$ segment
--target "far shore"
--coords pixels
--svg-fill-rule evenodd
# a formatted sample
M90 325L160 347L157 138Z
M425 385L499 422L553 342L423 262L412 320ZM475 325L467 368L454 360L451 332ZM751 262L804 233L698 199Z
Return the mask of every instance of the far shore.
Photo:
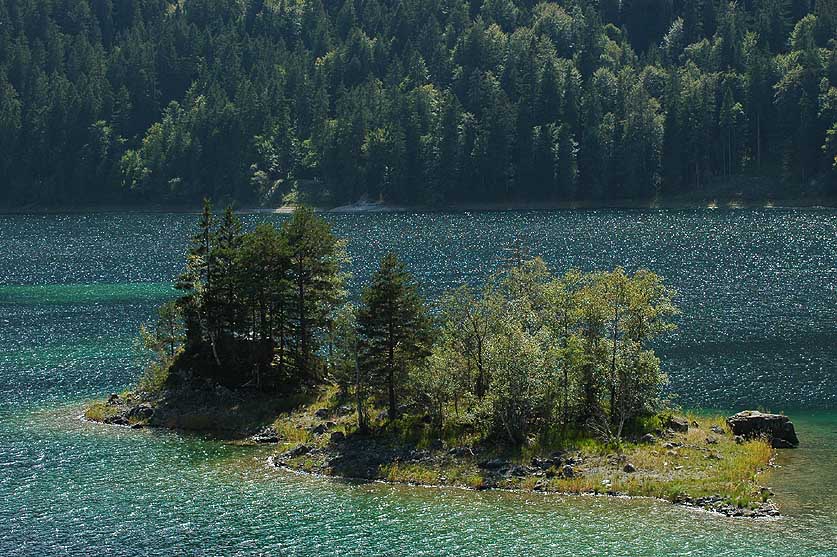
M347 214L372 213L528 211L632 209L778 209L786 208L807 209L837 209L837 198L746 199L738 197L718 197L700 198L659 198L651 200L615 200L605 203L589 201L567 202L516 202L494 203L455 203L443 205L400 205L377 202L359 202L345 205L333 206L311 203L315 210L324 213ZM20 207L0 207L0 214L15 215L25 214L130 213L141 214L174 213L192 214L200 212L201 208L198 204L159 204L137 205L127 204L74 206L70 205L47 206L34 204ZM283 205L274 207L252 206L237 207L238 213L291 214L297 205Z

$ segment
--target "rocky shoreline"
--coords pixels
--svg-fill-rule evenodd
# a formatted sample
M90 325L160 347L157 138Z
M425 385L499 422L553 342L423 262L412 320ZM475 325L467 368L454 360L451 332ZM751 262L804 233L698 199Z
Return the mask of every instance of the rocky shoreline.
M531 490L518 488L500 487L482 487L476 488L464 485L438 484L427 484L403 481L395 481L378 478L343 476L339 476L320 471L308 471L290 465L276 457L272 456L267 458L267 465L279 469L295 474L353 482L366 483L380 483L392 485L445 489L458 489L470 491L500 491L516 493L528 493L533 492L559 496L584 496L611 497L633 499L652 499L663 502L674 504L698 511L707 512L730 518L773 519L782 517L778 507L774 502L765 503L756 509L746 509L727 503L722 496L691 497L685 496L672 500L644 495L632 495L627 493L609 490L605 491L583 492L552 491L535 489Z
M299 473L360 481L469 489L654 498L730 517L769 518L780 516L769 489L753 484L754 498L747 505L737 504L729 494L705 490L714 472L751 446L793 447L798 443L792 424L785 416L746 412L721 421L699 423L680 417L670 417L664 428L635 440L630 451L605 453L574 447L528 457L508 454L494 446L451 446L437 438L421 445L381 433L367 436L348 431L346 425L353 421L352 407L320 408L286 416L273 425L254 427L259 421L250 414L231 419L233 409L241 409L242 395L230 392L210 392L151 397L140 394L114 395L87 408L86 419L107 424L133 428L154 427L208 432L246 444L276 446L276 453L269 458L269 465ZM292 431L304 432L305 441L290 441L287 430L277 430L279 424L292 424ZM672 491L672 486L689 483L700 488L693 491ZM772 464L771 460L755 472L765 471ZM275 408L264 409L264 416L276 412ZM261 408L260 404L251 404L249 409Z
M456 488L476 491L493 490L517 492L532 492L560 495L590 495L620 497L649 497L687 507L730 517L757 518L774 518L781 515L775 503L769 500L753 508L743 508L730 503L720 495L693 497L682 495L672 499L637 494L611 489L611 484L602 482L601 486L590 490L570 491L553 488L548 481L552 478L565 479L583 478L588 472L585 462L598 467L597 458L578 451L556 454L547 458L533 458L530 464L516 464L507 459L499 458L480 459L479 454L468 448L411 449L404 447L395 447L373 441L347 443L342 439L323 447L314 447L302 444L268 458L268 465L296 473L361 482L381 482L391 484L443 488ZM443 471L461 465L469 460L480 469L482 481L477 486L449 478L442 473L432 482L393 480L379 473L381 465L395 461L401 466L415 466ZM607 460L626 474L637 474L636 466L612 454ZM761 488L772 496L768 488Z

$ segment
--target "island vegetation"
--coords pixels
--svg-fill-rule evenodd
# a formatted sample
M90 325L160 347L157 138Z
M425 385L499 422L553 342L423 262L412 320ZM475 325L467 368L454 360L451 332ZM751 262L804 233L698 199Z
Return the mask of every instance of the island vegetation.
M364 199L408 206L527 203L600 205L661 198L710 199L717 191L746 200L833 200L837 190L837 9L833 0L566 0L558 2L527 0L339 0L2 0L0 12L0 205L7 207L126 205L198 206L203 196L253 207L305 200L326 207Z
M340 476L439 485L644 495L708 507L730 514L775 513L755 478L773 456L769 439L734 437L722 418L676 413L663 397L666 378L652 341L674 329L676 293L650 270L552 273L542 260L516 252L480 286L462 285L430 303L397 254L387 254L354 303L348 301L346 244L311 209L299 208L279 227L262 223L246 233L230 208L217 220L207 202L176 285L181 297L160 307L156 323L141 330L142 345L154 357L134 390L91 405L85 414L92 420L138 427L149 425L209 431L239 441L280 444L272 463L294 469Z

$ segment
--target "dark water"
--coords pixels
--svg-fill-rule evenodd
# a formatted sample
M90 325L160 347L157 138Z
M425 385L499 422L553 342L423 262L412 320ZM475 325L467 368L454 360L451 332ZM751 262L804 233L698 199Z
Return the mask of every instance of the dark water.
M264 454L180 434L115 430L76 421L83 400L127 387L140 370L132 345L137 325L150 317L155 305L172 296L171 280L180 268L185 239L196 217L188 215L76 215L0 216L0 555L83 554L356 554L733 555L837 555L837 504L830 491L837 482L837 212L829 210L694 211L586 211L339 215L329 217L339 234L349 238L354 287L364 282L386 250L399 252L432 296L463 281L478 283L499 266L503 249L517 236L555 269L651 268L680 291L680 330L658 347L678 401L685 406L733 409L759 407L792 413L804 447L780 456L781 470L768 478L786 515L779 521L737 521L689 511L653 501L550 497L357 485L280 474L263 468ZM271 215L247 215L247 223L284 218Z

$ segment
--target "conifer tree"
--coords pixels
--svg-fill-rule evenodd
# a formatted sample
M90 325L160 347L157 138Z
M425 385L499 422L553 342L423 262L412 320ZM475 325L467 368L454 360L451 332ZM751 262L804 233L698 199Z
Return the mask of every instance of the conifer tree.
M204 340L207 329L207 321L208 315L205 310L204 301L205 295L210 286L210 255L212 247L213 233L213 218L211 201L205 199L197 231L192 237L190 247L187 253L185 270L177 279L176 288L183 293L179 301L183 311L187 332L187 346L191 349L199 350Z
M430 342L430 318L425 304L411 275L407 272L403 263L391 252L383 258L379 269L373 276L370 285L363 290L362 305L358 313L361 365L368 376L372 378L379 390L385 393L389 419L394 420L398 414L398 395L404 384L408 368L421 362L427 356Z
M319 347L318 330L327 325L336 306L345 295L343 285L344 278L340 266L346 258L344 244L333 235L329 223L314 214L310 208L299 207L283 226L281 232L288 246L289 252L288 278L291 288L289 311L289 324L294 337L294 358L298 373L314 378L319 375L314 359Z

